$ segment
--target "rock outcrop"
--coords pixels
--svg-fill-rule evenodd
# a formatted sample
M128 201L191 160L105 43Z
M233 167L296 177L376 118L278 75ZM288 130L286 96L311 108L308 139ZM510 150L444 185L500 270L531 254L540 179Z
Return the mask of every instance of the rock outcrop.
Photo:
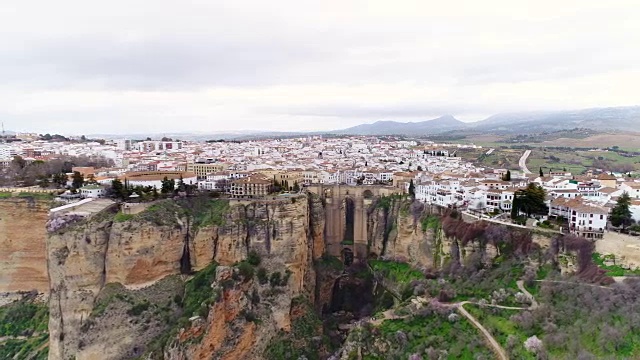
M10 198L0 199L0 293L10 293L35 290L41 293L47 293L49 288L48 281L46 255L47 257L46 244L47 235L45 225L48 219L49 201L26 198L14 197Z
M101 328L102 334L91 336L91 351L83 347L79 340L88 336L79 336L81 329L91 332L91 327L86 325L101 291L107 284L118 283L131 290L148 286L170 275L183 274L202 269L214 261L223 267L232 265L246 259L250 251L259 254L262 260L260 265L269 275L279 271L282 275L288 274L263 314L266 320L261 327L252 322L242 322L241 339L233 338L255 354L264 349L267 340L278 330L289 330L291 326L289 313L292 299L302 296L313 302L315 284L314 259L322 254L324 222L321 202L317 198L302 196L288 199L245 202L232 201L214 221L203 221L203 215L177 209L171 200L165 200L134 216L114 216L113 212L106 211L49 234L47 247L51 297L50 302L50 359L87 359L95 355L96 343L105 342L114 335ZM222 300L212 305L211 315L200 335L222 354L227 354L229 337L224 336L227 322L219 323L221 314L230 321L238 317L247 302L247 293L254 288L260 294L269 290L269 283L266 287L248 282L223 291ZM210 349L179 345L169 352L179 359L185 353L188 359ZM109 353L105 358L121 358L125 354L136 353L131 349L123 348L119 354ZM240 349L235 349L241 352L224 355L230 358L248 354ZM136 344L136 352L144 348L145 344Z

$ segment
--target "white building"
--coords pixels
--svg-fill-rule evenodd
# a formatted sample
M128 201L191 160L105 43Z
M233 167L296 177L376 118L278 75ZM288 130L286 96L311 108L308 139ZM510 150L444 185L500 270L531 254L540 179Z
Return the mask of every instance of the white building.
M80 193L80 195L84 198L100 198L106 196L106 192L105 188L99 185L87 185L79 189Z

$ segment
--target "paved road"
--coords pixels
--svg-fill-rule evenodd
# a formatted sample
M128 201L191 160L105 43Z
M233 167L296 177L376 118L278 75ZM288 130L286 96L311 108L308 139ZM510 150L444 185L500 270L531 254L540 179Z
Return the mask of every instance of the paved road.
M526 161L530 154L531 154L531 150L526 150L522 156L519 161L519 166L525 175L526 174L531 174L531 173L527 167L526 165Z

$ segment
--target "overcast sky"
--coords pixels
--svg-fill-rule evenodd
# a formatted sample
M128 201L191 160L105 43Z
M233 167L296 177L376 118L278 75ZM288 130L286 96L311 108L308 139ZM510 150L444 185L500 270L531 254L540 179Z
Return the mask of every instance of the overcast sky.
M640 7L637 0L433 1L323 0L319 1L115 0L104 1L70 0L4 0L0 12L0 118L9 130L72 134L119 133L155 133L185 131L216 132L238 130L328 130L381 120L417 121L450 113L464 121L474 121L498 112L563 109L640 104Z

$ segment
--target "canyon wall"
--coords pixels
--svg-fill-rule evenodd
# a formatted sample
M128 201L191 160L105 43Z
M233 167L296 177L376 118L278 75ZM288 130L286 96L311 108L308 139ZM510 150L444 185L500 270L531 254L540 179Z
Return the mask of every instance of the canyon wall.
M326 209L319 196L310 194L278 200L233 201L223 200L161 200L136 215L124 215L113 208L49 233L46 250L50 279L50 359L112 359L146 357L171 359L238 358L259 359L277 347L269 347L275 338L286 339L309 308L328 309L336 279L342 275L341 260L323 256L330 251L325 234L327 226ZM373 200L366 210L366 257L381 257L408 262L420 268L438 268L452 258L463 259L479 250L486 259L494 258L498 251L491 245L482 246L472 241L463 246L455 238L448 238L442 228L441 209L411 202L407 197L393 196ZM188 299L189 292L207 291L207 298ZM255 254L260 258L259 264L246 265ZM197 280L199 275L211 272L211 276L203 280ZM159 346L155 340L166 337ZM315 334L306 338L323 339Z
M18 197L0 199L0 293L9 293L36 290L41 293L47 293L49 287L48 283L46 253L46 242L47 236L45 225L48 219L49 201Z
M244 202L232 202L221 209L199 209L179 208L173 200L164 200L133 216L125 216L107 211L49 234L47 248L50 277L50 359L90 359L100 354L102 359L113 359L136 355L145 349L145 343L135 335L145 327L130 328L129 341L113 342L124 332L121 327L104 328L96 324L96 305L115 284L122 285L128 292L120 297L137 298L136 290L148 288L162 279L203 269L215 261L219 266L216 281L226 285L219 301L211 305L212 313L217 313L218 317L209 316L207 326L201 326L198 343L217 343L215 350L223 354L229 346L225 345L225 333L238 332L225 329L238 314L252 290L269 293L263 284L243 283L229 288L225 282L238 269L230 267L246 258L251 251L262 258L260 265L270 274L275 272L288 273L285 286L270 298L271 303L262 309L261 324L242 322L245 349L255 355L263 350L268 339L279 330L289 330L292 299L302 296L313 302L315 283L314 260L323 254L324 221L322 204L317 197L300 196L281 200ZM166 356L172 358L191 358L206 351L191 342L175 343ZM223 311L228 321L218 322ZM224 200L211 200L220 205ZM249 356L248 352L234 355ZM215 216L208 214L218 211Z

